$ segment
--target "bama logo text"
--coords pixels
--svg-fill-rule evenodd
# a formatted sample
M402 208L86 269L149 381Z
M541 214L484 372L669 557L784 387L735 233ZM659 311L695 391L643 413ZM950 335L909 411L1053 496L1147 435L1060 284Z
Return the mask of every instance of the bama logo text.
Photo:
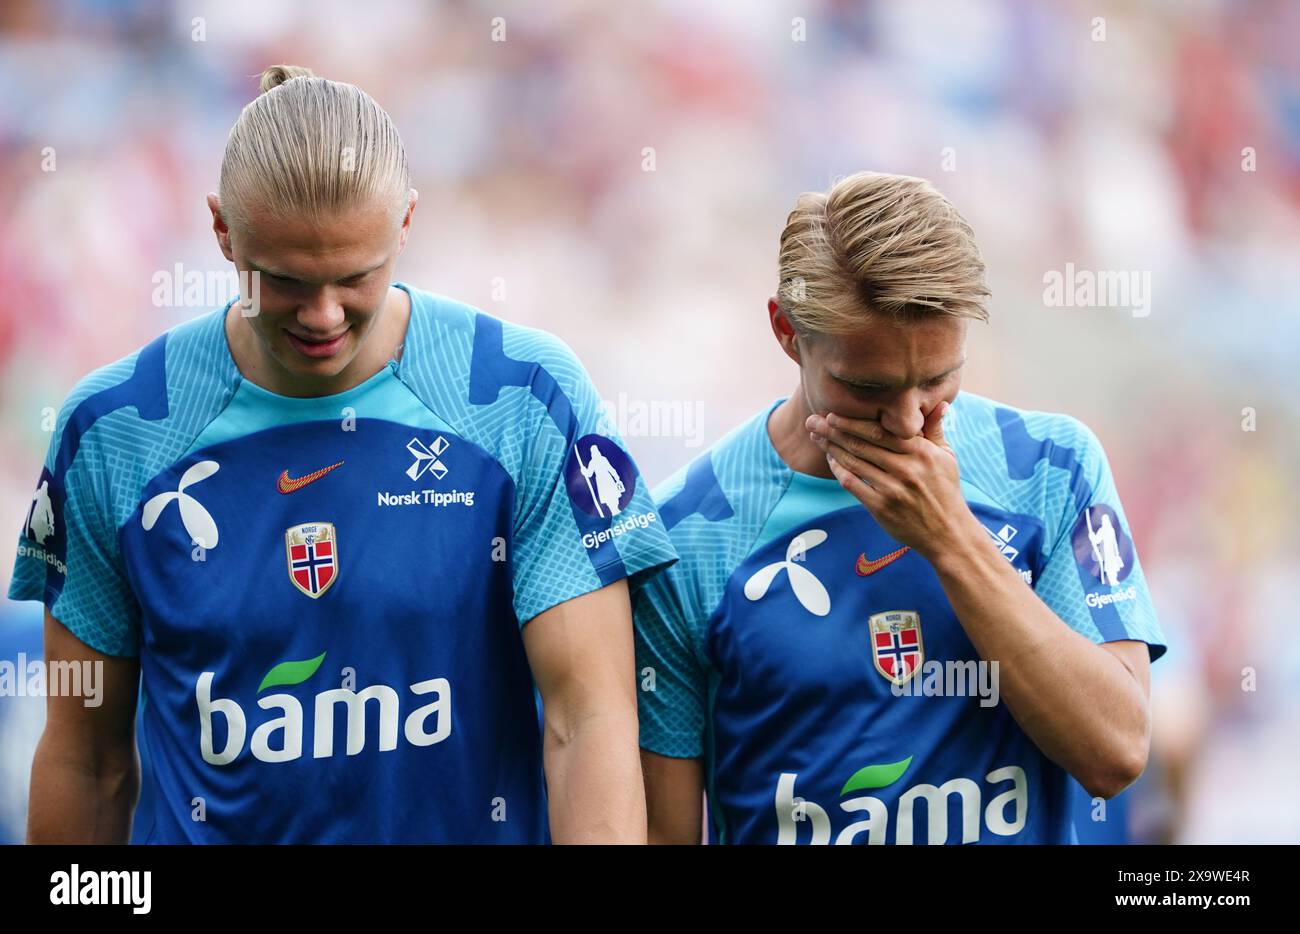
M995 786L1010 781L1009 789L983 789L974 779L955 777L938 786L922 783L907 788L898 795L892 816L886 802L869 794L845 798L853 792L887 787L902 778L913 758L897 762L864 767L848 779L841 792L840 810L851 816L862 815L863 819L847 824L833 838L836 845L854 844L863 833L869 845L886 844L893 823L893 844L906 845L915 843L915 816L918 806L926 809L927 844L946 844L955 830L956 842L973 843L980 839L981 827L998 836L1014 836L1026 825L1028 801L1026 776L1022 767L1008 766L988 771L984 781ZM809 826L812 844L831 844L834 827L831 815L825 807L796 796L797 773L781 773L774 798L778 827L778 845L798 844L801 826ZM956 795L960 802L960 827L949 829L949 797ZM996 793L984 804L985 791Z
M430 746L445 740L452 732L450 683L443 677L414 682L406 689L413 697L432 700L409 711L402 722L403 695L390 685L375 684L358 691L343 687L322 690L305 704L312 714L310 755L315 759L335 756L334 738L337 717L342 716L346 725L346 756L361 754L372 731L366 727L369 715L376 715L379 751L391 751L397 748L399 731L411 746ZM202 672L196 684L195 695L200 721L200 748L204 762L222 767L235 761L243 751L250 724L243 705L231 698L213 697L214 672ZM249 748L255 760L272 763L292 761L303 757L307 733L303 702L290 693L273 693L257 699L258 708L280 714L254 727ZM311 678L325 658L324 653L312 660L284 662L272 668L259 686L259 693L271 687L301 684ZM214 719L223 718L226 738L221 750L214 747Z

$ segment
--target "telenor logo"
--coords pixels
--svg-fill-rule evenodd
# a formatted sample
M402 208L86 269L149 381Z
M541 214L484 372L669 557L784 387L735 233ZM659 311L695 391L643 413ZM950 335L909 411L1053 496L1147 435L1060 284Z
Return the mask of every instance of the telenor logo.
M787 546L785 560L771 563L754 572L746 581L743 588L744 596L753 603L763 598L778 575L783 570L787 573L790 586L799 603L809 612L817 616L824 617L830 613L830 597L825 587L817 577L803 565L806 552L826 541L829 536L823 529L811 529L793 537Z
M210 477L219 470L219 464L212 460L204 460L191 465L182 475L176 491L157 494L146 502L141 513L142 526L147 531L152 529L165 509L172 501L176 501L183 527L193 542L205 548L216 549L219 539L218 529L211 513L185 489Z
M319 479L331 471L343 465L343 461L336 463L309 473L299 478L291 478L287 469L283 471L277 481L277 489L282 494L288 494L294 492Z

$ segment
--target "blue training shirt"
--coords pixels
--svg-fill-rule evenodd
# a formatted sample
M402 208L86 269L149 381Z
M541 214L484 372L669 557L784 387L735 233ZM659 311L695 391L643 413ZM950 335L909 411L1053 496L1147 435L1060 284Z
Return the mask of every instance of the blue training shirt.
M537 700L519 629L548 608L627 577L661 567L677 557L635 466L601 416L600 398L571 350L550 334L508 323L463 304L397 282L412 298L404 355L347 392L312 399L279 396L243 379L228 350L222 308L172 329L144 348L85 377L64 405L20 540L10 598L40 600L78 639L104 654L141 658L143 779L153 821L134 828L134 842L544 842L548 836Z
M794 472L779 458L766 429L778 400L662 484L654 496L682 560L635 591L641 747L667 757L703 758L713 841L729 843L1074 843L1069 775L1043 755L1002 705L969 685L962 696L940 696L949 670L974 680L978 657L928 561L889 537L839 481ZM1072 416L1023 411L962 391L944 417L944 434L957 455L964 498L996 548L1062 621L1094 642L1146 641L1154 661L1166 648L1103 449L1093 432Z

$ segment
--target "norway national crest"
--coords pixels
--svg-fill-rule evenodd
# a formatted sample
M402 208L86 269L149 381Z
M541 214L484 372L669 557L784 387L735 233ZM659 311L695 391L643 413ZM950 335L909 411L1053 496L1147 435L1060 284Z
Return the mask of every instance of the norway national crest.
M872 615L869 619L874 664L877 671L893 683L900 685L911 679L921 667L924 657L920 616L916 611L889 611Z
M338 568L337 540L333 523L313 521L286 529L285 538L289 576L294 586L309 597L318 598L327 590L337 578Z

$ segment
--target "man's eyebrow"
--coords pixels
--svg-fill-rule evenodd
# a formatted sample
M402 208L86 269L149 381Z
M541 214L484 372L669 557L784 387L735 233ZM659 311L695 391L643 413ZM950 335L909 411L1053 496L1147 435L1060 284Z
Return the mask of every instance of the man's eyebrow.
M295 276L262 267L252 261L248 261L248 265L251 271L296 282L304 281ZM382 267L386 261L382 261L367 269L349 274L334 280L335 283L361 277Z
M843 383L860 388L879 388L888 389L899 388L900 384L883 381L860 379L853 377L835 374L834 378ZM922 379L921 383L934 382L945 378L963 367L967 361L968 357L964 356L957 364L940 374Z

